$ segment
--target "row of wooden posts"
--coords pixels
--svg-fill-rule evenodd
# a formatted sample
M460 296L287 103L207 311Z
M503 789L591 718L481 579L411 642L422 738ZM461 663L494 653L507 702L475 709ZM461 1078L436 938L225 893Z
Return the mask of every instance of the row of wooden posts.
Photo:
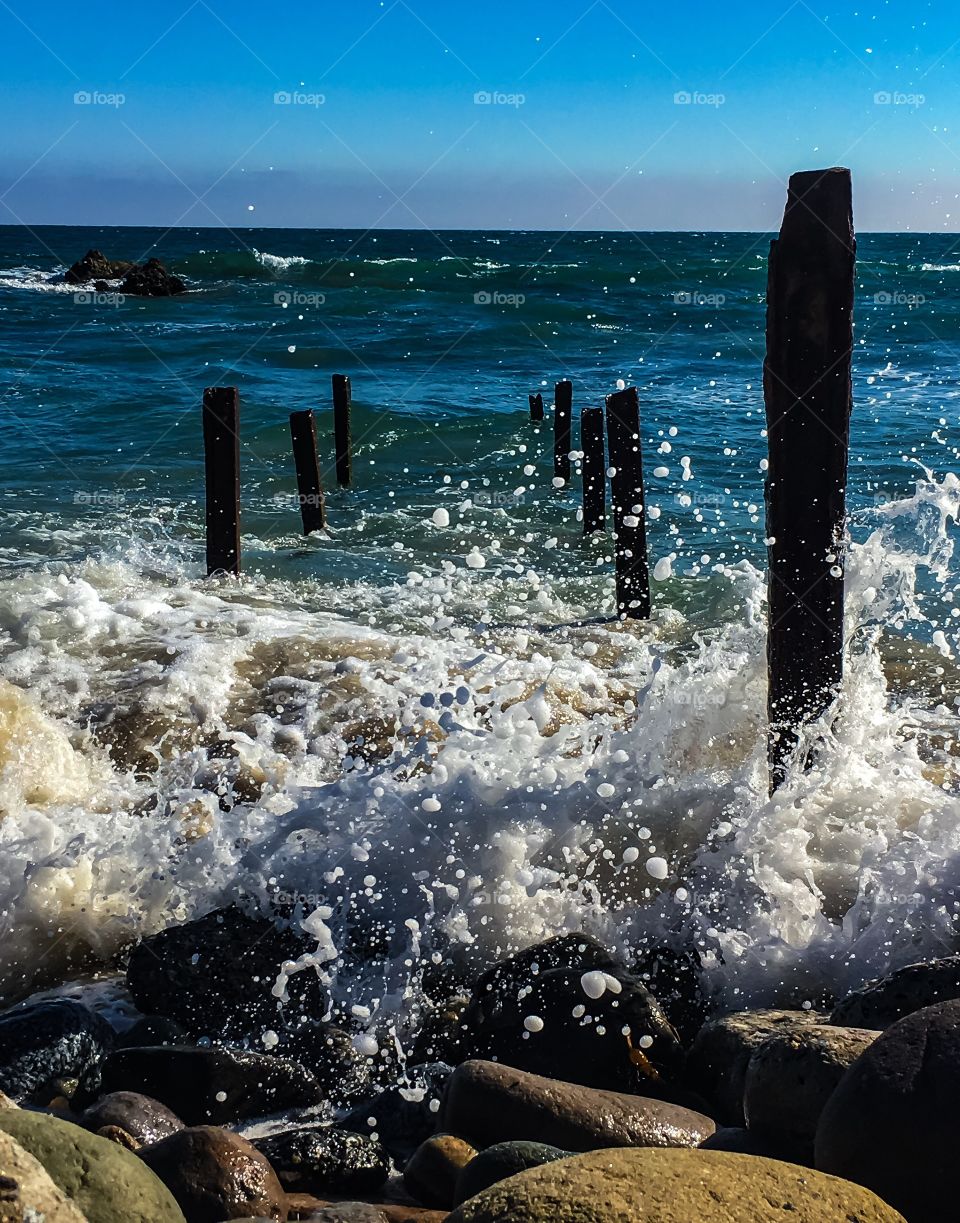
M792 175L780 236L771 243L768 272L766 347L763 375L769 456L765 491L768 558L768 752L771 792L783 783L805 727L828 711L840 690L843 661L843 549L849 437L855 249L850 171L836 168ZM605 409L588 405L581 413L583 527L586 535L605 530L607 463L603 452L605 431L611 484L618 618L647 619L651 610L645 519L639 398L631 386L606 396ZM204 392L203 417L206 470L207 573L239 573L239 394L235 387L214 387ZM325 515L314 412L292 412L290 425L304 533L324 529ZM570 484L573 386L565 380L555 384L554 413L554 480ZM350 379L340 374L332 376L337 483L351 486ZM545 420L542 393L529 395L531 422ZM803 764L809 764L816 750L809 747Z

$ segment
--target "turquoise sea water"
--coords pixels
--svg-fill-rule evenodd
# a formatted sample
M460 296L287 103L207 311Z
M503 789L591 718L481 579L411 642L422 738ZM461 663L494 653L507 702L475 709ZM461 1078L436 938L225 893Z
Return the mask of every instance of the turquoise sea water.
M362 909L386 922L397 946L359 990L382 1000L401 987L411 943L483 956L582 925L618 941L691 944L727 1000L822 997L922 951L956 946L960 866L954 532L960 494L957 478L960 258L949 235L868 235L860 237L850 486L849 653L842 709L819 765L771 800L765 792L762 365L767 236L748 234L592 234L0 228L0 824L4 967L10 990L66 973L85 957L102 964L139 933L240 898L265 905L277 892L300 897L320 943L337 948ZM655 614L650 624L614 624L610 538L582 539L579 480L554 488L550 423L530 424L526 396L572 378L575 416L624 381L640 391ZM221 383L241 388L244 578L210 583L203 578L202 388ZM62 271L91 246L117 259L157 255L189 282L186 296L150 301L66 286ZM287 414L309 406L317 410L331 532L301 537ZM354 390L355 488L334 489L330 374L349 373Z

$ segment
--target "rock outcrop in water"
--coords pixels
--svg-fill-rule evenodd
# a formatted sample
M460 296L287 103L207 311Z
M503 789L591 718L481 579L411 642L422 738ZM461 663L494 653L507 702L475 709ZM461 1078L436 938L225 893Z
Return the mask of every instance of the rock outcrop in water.
M108 289L108 282L123 279L117 291L123 295L138 296L171 296L186 292L187 286L181 278L169 272L157 258L151 258L141 265L128 261L108 259L100 250L91 249L68 269L64 278L68 284L80 285L93 283L98 291Z

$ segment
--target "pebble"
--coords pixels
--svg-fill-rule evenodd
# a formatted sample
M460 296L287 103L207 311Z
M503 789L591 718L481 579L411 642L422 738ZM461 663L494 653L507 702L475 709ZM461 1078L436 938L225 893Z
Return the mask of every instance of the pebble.
M390 1158L381 1144L369 1137L329 1126L303 1126L252 1140L257 1149L268 1159L287 1191L346 1195L371 1193L381 1188L390 1174Z
M416 1150L404 1169L403 1176L404 1185L411 1196L425 1205L438 1208L451 1209L455 1203L456 1186L462 1170L477 1154L476 1149L464 1139L448 1134L441 1133L430 1137Z
M526 1141L513 1141L496 1144L482 1151L462 1169L455 1188L454 1205L458 1205L481 1192L485 1189L522 1171L571 1156L572 1152L542 1143Z
M80 1123L95 1133L104 1127L118 1127L145 1145L159 1141L184 1128L183 1122L168 1108L157 1100L135 1092L119 1091L103 1095L82 1114Z
M101 1063L114 1045L113 1029L98 1015L82 1004L68 999L56 999L16 1007L0 1015L0 1089L13 1099L45 1105L56 1095L77 1096L82 1099L90 1098L99 1088Z

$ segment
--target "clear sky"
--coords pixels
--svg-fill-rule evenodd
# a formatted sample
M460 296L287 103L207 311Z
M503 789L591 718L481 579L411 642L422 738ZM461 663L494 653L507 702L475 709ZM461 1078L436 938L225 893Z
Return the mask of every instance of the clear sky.
M859 230L960 230L960 4L955 0L674 0L490 0L472 5L458 0L112 0L0 0L2 158L0 162L0 223L599 229L773 229L778 225L789 172L840 163L853 167Z

